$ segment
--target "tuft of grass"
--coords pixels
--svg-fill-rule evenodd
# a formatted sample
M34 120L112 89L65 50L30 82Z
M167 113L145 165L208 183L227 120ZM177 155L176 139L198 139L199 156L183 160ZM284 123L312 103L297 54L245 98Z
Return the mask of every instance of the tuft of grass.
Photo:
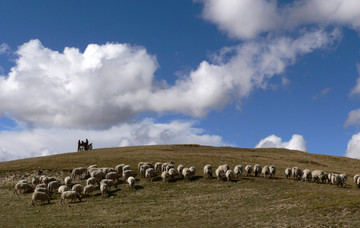
M360 171L360 161L356 159L313 154L283 149L254 149L223 147L212 147L196 145L166 145L162 146L144 146L101 149L5 162L0 163L0 224L4 227L24 226L57 227L102 227L117 226L136 227L140 226L153 227L163 227L171 224L175 226L205 227L234 226L298 227L303 226L319 227L337 226L356 227L360 226L360 205L359 190L352 182L352 176ZM135 172L139 161L166 162L173 160L176 166L182 164L187 167L194 165L197 169L196 178L192 181L177 180L169 183L163 183L159 178L152 182L142 179L138 174L136 190L131 189L125 184L120 184L118 190L112 189L108 197L102 197L98 189L92 197L83 197L82 202L60 204L60 197L53 193L50 205L31 205L31 192L17 195L13 193L14 184L21 179L29 179L40 170L45 174L62 180L76 167L85 167L94 164L104 167L113 167L118 164L129 164ZM276 178L266 179L262 177L243 177L231 182L202 178L202 167L210 163L214 168L223 163L228 163L232 169L236 164L248 165L246 164L275 165L277 170ZM347 188L341 188L327 184L307 183L284 178L284 168L297 166L303 169L322 169L328 172L347 173L349 177ZM84 184L86 180L74 181Z

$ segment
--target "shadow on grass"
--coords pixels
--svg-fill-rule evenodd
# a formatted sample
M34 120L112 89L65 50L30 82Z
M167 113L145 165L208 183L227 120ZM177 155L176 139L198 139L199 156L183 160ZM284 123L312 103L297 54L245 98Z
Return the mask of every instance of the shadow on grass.
M144 187L139 185L136 185L135 188L135 190L139 190L144 189Z

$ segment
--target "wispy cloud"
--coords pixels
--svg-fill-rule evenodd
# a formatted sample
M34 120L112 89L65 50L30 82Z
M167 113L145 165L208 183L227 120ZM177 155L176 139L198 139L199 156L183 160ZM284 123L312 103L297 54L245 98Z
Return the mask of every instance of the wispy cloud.
M320 93L321 94L317 94L312 97L313 100L316 100L326 96L331 90L332 89L328 87L328 88L323 89Z

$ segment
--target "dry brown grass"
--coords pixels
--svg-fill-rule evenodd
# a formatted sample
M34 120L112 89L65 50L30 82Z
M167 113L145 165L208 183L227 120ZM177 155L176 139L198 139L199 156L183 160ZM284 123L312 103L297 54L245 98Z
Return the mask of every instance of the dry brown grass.
M85 152L79 152L0 163L0 223L3 227L28 226L58 227L62 226L93 227L125 226L129 227L142 226L150 227L179 226L202 227L258 226L273 227L329 227L333 226L360 227L360 190L352 183L352 176L360 171L360 161L356 159L313 154L282 149L247 149L224 147L212 147L193 145L169 145L167 146L147 146L101 149ZM54 175L61 178L68 175L71 168L96 164L102 167L112 167L121 163L130 164L135 170L139 161L166 162L172 160L176 165L181 164L188 166L194 165L197 169L197 177L191 183L180 180L170 183L160 181L148 182L137 176L137 190L132 190L123 184L117 191L113 190L110 197L101 197L98 190L94 197L84 197L83 202L60 205L58 196L52 196L52 204L32 207L30 202L31 194L14 195L12 191L15 182L23 178L28 178L40 169L48 175ZM238 164L247 164L274 165L278 168L276 178L268 179L261 177L242 177L239 181L227 182L202 178L202 167L208 163L216 166L227 162L232 168ZM347 173L349 177L347 188L341 188L327 184L308 183L284 179L283 169L294 166L312 169L322 169L329 172Z

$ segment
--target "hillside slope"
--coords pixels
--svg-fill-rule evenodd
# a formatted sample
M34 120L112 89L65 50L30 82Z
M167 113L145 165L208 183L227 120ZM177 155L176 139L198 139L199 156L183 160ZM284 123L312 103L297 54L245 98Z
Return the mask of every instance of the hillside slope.
M0 214L0 224L6 227L12 227L14 222L22 226L44 226L48 227L71 226L89 227L101 225L152 226L163 226L168 225L197 227L240 226L316 226L321 225L360 226L360 191L351 180L354 173L360 173L360 160L341 157L313 154L283 149L248 149L225 147L213 147L194 145L165 145L163 146L143 146L101 149L5 162L0 163ZM98 190L93 197L83 197L83 202L60 205L59 196L53 195L51 205L31 206L31 192L14 196L12 189L17 181L37 174L40 169L44 174L62 179L75 167L85 167L94 164L104 167L112 167L122 163L129 164L135 172L139 161L166 162L175 161L175 166L182 164L186 167L193 166L197 167L197 174L192 181L179 180L169 183L164 183L158 178L151 183L138 176L136 190L129 189L121 180L118 190L113 189L109 197L102 197ZM225 163L229 164L231 168L238 164L246 165L248 164L273 165L277 166L277 176L272 179L242 176L239 180L229 182L203 178L202 169L205 164L210 164L214 167ZM285 168L296 166L305 169L321 169L328 172L345 173L349 176L348 185L342 188L327 184L309 183L285 179L283 172ZM85 183L81 180L76 183Z

